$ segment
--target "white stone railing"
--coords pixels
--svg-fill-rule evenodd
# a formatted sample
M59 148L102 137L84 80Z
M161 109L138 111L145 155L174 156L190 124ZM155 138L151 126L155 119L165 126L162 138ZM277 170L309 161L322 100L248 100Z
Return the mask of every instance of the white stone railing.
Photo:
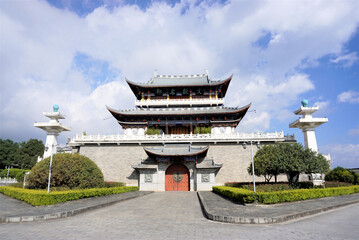
M224 103L224 98L217 98L213 97L211 98L206 98L178 99L160 99L140 100L136 100L135 103L136 106L165 106L169 105L173 106L178 105L206 105L223 105Z
M8 185L15 183L17 183L17 180L14 178L0 178L0 184L1 186Z
M118 135L87 135L77 134L74 138L70 138L69 145L75 145L85 143L105 143L138 142L152 142L165 141L167 142L174 141L178 142L199 141L248 141L252 140L257 141L275 141L294 140L294 136L284 136L283 130L279 132L267 133L256 132L254 133L239 133L215 135L216 134L175 134L147 135L141 135L143 136L116 134Z

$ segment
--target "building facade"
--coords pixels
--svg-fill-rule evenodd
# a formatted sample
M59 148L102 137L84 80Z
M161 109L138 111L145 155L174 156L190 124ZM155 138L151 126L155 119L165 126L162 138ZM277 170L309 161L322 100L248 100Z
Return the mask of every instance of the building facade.
M224 80L211 80L207 73L196 75L155 75L146 83L136 83L125 79L136 98L134 109L124 110L116 110L110 107L106 107L124 130L124 135L89 135L78 135L70 140L69 145L73 147L74 151L90 157L103 171L106 181L119 181L124 182L128 185L138 185L141 190L170 191L186 191L211 190L213 185L221 185L229 181L244 182L251 181L252 177L246 172L254 153L260 148L261 144L272 144L285 141L294 141L294 136L284 136L284 132L264 133L236 133L235 129L248 111L250 104L240 107L224 107L224 99L231 80L232 76Z

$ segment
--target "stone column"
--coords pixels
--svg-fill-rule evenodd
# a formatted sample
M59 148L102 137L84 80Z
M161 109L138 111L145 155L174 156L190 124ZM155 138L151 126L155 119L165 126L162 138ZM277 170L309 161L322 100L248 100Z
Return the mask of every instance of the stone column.
M306 147L311 149L316 152L318 152L317 142L316 140L315 131L314 127L313 129L309 128L310 129L304 129L302 130L304 134L304 139L305 145Z
M58 153L57 152L57 137L59 134L55 132L48 132L47 134L45 146L45 151L43 156L43 160L44 159L51 156L51 151L54 154Z

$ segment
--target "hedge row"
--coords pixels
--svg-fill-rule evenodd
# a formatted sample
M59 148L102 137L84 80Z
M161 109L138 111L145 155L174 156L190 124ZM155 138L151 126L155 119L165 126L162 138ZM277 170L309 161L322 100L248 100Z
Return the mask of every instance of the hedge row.
M85 198L92 197L102 196L106 195L117 194L138 190L138 187L133 187L129 186L129 187L100 188L87 189L75 190L62 191L58 192L50 192L48 195L46 190L35 190L25 189L10 187L0 187L0 192L6 195L17 199L22 200L34 206L47 205L51 205L63 202Z
M272 204L286 202L290 202L310 199L343 195L347 195L355 193L359 193L359 184L354 186L319 189L303 189L282 191L270 192L258 192L255 195L254 192L249 190L237 188L222 186L217 186L213 187L213 191L217 193L227 197L234 201L242 203L252 203L256 201L263 204Z
M25 173L30 171L31 170L26 170L14 168L10 168L9 171L9 178L17 178L15 179L19 182L21 182L25 179L24 178ZM7 177L8 169L2 169L4 170L0 170L0 176L1 178L5 178Z
M309 189L314 188L313 182L309 181L305 181L307 182L298 182L293 185L295 186L293 186L287 182L256 182L256 189L258 190L262 190L266 192L271 191L281 191L285 190L304 189ZM253 191L253 182L229 182L225 183L225 186L232 187L241 188L245 188Z
M226 197L234 201L242 203L250 203L255 201L256 197L253 191L250 190L233 187L221 186L213 186L213 191Z

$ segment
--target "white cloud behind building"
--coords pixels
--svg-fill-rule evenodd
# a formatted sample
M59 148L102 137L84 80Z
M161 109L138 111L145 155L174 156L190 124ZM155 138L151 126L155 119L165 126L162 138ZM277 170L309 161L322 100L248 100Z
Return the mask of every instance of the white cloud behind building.
M81 14L68 8L59 9L44 1L16 1L4 0L0 6L1 25L0 120L2 124L0 137L21 141L31 137L43 139L45 134L31 126L34 122L45 120L41 113L50 110L53 104L59 104L61 112L67 115L66 124L72 127L72 132L63 134L62 143L66 142L66 138L81 132L109 134L120 132L120 126L112 119L103 120L110 116L106 109L106 105L116 108L133 108L134 96L124 81L124 76L133 81L146 82L155 70L162 74L196 74L208 69L213 78L223 78L233 73L234 77L226 99L226 106L244 106L250 102L257 113L249 113L239 127L239 131L271 131L288 129L288 123L294 118L292 111L299 106L300 99L310 92L317 92L319 97L324 84L304 72L308 68L320 66L319 60L326 56L334 56L328 62L333 65L352 67L357 63L357 53L345 48L345 44L357 31L359 19L359 5L357 1L229 1L224 3L200 1L195 3L191 1L182 1L172 4L154 1L145 8L132 4L120 3L113 4L111 8L100 6ZM342 103L358 103L358 90L351 90L338 95L338 101ZM334 99L312 99L323 107L336 100Z

